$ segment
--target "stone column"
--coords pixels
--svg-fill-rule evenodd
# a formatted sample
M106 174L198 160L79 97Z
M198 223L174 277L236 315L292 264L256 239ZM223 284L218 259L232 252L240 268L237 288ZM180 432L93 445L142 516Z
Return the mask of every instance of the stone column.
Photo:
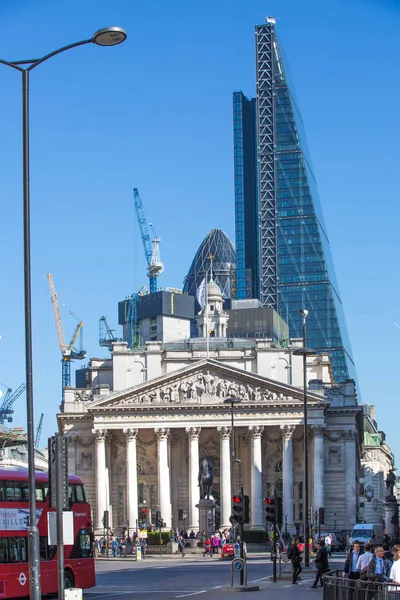
M356 487L358 484L356 474L356 435L354 431L348 431L342 434L346 441L345 445L346 465L346 499L347 497L346 506L346 518L345 529L351 529L351 523L356 523L357 499L358 496Z
M324 503L324 438L325 426L317 425L312 427L314 437L313 448L313 463L314 467L313 480L314 484L313 505L314 511L325 506Z
M107 499L106 495L107 491L106 463L105 442L107 434L107 430L95 429L92 432L95 438L96 468L96 529L103 529L103 519L104 511L109 508L106 506Z
M283 484L283 516L287 514L287 523L289 532L293 527L294 522L293 509L293 454L292 437L295 430L295 426L287 425L281 425L282 437L282 462Z
M137 445L138 429L128 428L123 430L126 437L126 461L127 491L126 495L127 503L127 519L129 523L129 529L131 530L135 528L138 521L138 500L137 477Z
M244 493L250 496L251 494L251 466L252 462L251 453L251 443L252 437L249 431L248 431L240 436L241 452L240 454L243 458L242 462L243 468L242 472Z
M252 426L248 428L251 435L251 489L250 500L251 504L250 511L250 516L251 524L250 529L254 529L259 530L264 529L263 520L262 484L262 451L261 440L264 427L262 426Z
M230 458L231 458L230 445L231 427L222 426L217 428L220 434L220 528L230 527L229 517L231 516L231 479Z
M158 487L159 509L161 513L161 516L166 525L167 530L171 528L171 515L172 511L171 504L170 479L170 473L168 459L168 439L170 434L170 430L165 428L159 428L154 430L157 436L158 464Z
M200 496L198 483L199 461L199 436L201 429L199 428L191 427L186 429L186 433L188 434L189 442L189 522L188 529L191 530L197 531L199 527L199 510L197 506L200 500Z

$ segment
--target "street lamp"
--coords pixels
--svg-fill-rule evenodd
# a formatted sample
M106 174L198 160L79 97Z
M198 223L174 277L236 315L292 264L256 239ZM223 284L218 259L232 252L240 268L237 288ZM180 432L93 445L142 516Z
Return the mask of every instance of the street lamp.
M24 262L24 301L25 323L25 362L26 384L27 436L29 500L28 555L30 590L30 599L35 600L40 600L41 596L40 585L40 560L39 537L36 521L35 468L34 459L34 420L33 397L32 338L31 291L30 223L30 179L29 164L30 160L29 147L29 72L47 60L65 51L85 44L94 43L101 46L108 46L120 44L127 38L127 33L120 27L110 27L98 31L89 39L65 46L50 53L41 58L16 61L7 61L0 58L0 64L13 68L22 74L22 114L23 136L23 222Z
M241 402L240 398L229 397L223 400L225 404L230 404L231 408L231 462L230 466L231 470L231 500L234 494L234 463L239 461L235 457L235 443L234 420L234 414L233 407ZM232 523L233 531L234 529L234 524Z
M309 494L308 471L308 435L307 412L307 389L308 385L307 378L307 356L312 356L317 355L315 351L306 347L306 324L308 313L306 309L299 310L303 320L302 326L303 342L303 348L296 349L293 353L295 355L299 355L303 356L303 388L304 422L304 511L303 515L304 531L304 562L306 567L309 567L310 562L309 541Z

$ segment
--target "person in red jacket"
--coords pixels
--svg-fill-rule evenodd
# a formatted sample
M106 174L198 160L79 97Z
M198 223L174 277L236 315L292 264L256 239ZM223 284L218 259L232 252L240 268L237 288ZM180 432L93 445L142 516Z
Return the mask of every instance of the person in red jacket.
M204 557L208 554L211 558L212 554L211 551L211 540L207 537L205 542L204 544L204 548L203 557Z

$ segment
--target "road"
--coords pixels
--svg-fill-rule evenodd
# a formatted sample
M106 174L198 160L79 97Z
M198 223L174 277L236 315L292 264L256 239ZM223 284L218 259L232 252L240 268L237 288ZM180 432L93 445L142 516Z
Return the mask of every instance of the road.
M99 600L103 598L112 598L112 600L126 600L127 596L141 596L148 600L164 600L193 597L212 594L213 599L232 597L235 593L223 591L222 587L230 585L230 562L208 557L188 557L164 559L148 558L140 563L116 559L107 561L103 560L96 561L97 587L84 591L84 600ZM269 579L272 574L272 562L264 557L249 557L248 562L248 585L260 585L260 591L250 593L250 598L256 600L265 598L267 590L272 592L274 598L292 598L298 600L314 597L318 600L322 600L322 589L315 590L310 589L314 573L310 572L304 573L299 586L292 586L290 579L274 583ZM339 568L343 565L344 555L335 555L330 562L332 568ZM235 584L239 583L238 574L235 574Z

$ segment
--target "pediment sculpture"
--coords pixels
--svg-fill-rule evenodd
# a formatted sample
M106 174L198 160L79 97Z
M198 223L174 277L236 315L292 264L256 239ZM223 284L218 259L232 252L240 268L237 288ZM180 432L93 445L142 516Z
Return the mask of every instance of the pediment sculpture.
M282 402L293 401L293 397L272 391L264 387L236 381L234 379L224 378L208 370L204 373L200 373L177 380L168 382L163 385L155 386L150 389L140 390L128 397L107 401L107 406L116 406L148 404L183 404L198 403L204 400L223 400L229 397L238 398L243 402L261 403L266 402Z

